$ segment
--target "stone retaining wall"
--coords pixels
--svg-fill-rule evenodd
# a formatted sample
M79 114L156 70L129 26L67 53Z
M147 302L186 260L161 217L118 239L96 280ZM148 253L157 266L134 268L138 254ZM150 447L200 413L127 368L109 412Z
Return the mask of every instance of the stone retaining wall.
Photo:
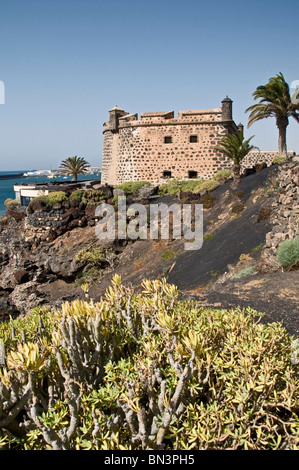
M288 161L280 166L278 174L278 178L279 192L276 199L272 204L272 222L273 226L272 231L266 235L266 247L262 254L259 269L263 272L269 272L281 269L280 265L276 261L277 248L281 242L287 239L293 239L299 236L299 155L292 158Z
M267 167L272 165L274 160L280 157L280 156L279 152L275 151L260 151L256 150L251 152L243 159L241 166L242 169L247 168L252 168L257 164L262 163L266 163ZM296 155L294 151L289 151L288 154L288 158L291 158Z

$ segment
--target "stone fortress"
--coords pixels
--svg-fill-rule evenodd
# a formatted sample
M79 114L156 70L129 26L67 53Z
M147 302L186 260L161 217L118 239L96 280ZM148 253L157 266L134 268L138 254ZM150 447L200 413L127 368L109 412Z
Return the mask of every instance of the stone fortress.
M221 103L222 107L206 110L195 110L179 111L176 119L173 111L142 113L139 120L137 114L129 114L117 106L109 111L109 121L104 123L103 138L102 183L115 185L130 181L147 181L157 184L168 178L183 179L208 179L220 169L232 169L232 161L213 149L227 132L232 134L243 128L242 124L236 125L233 119L232 106L232 100L227 96ZM248 167L252 167L258 163L265 162L268 166L278 156L278 152L266 151L253 151L242 164ZM296 152L289 152L290 156Z

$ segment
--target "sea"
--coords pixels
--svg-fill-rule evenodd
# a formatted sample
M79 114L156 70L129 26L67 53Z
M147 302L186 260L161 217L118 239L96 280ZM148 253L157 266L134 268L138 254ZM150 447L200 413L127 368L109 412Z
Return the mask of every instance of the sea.
M14 171L0 172L0 217L6 213L6 208L4 204L5 200L10 198L15 200L14 185L18 184L31 183L41 183L55 181L71 181L73 177L69 176L60 176L54 179L50 179L46 176L38 176L22 177L22 174L32 170L26 170L22 171ZM90 180L94 180L101 179L101 174L89 175L78 175L78 181Z

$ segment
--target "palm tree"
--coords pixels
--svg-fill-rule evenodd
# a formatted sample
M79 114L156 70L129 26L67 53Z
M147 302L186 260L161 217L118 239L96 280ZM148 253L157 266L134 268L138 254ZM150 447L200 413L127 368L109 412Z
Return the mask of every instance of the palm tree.
M258 148L250 144L250 142L254 136L252 136L248 139L244 141L243 128L234 134L225 134L221 140L215 148L216 151L221 153L232 160L234 164L233 167L233 177L235 181L239 180L240 176L241 162L248 154L252 150Z
M62 173L69 174L73 176L73 181L77 181L77 176L80 174L84 174L86 171L90 166L90 165L83 157L79 157L75 156L74 157L70 157L64 160L61 164L59 169Z
M255 122L262 119L270 117L275 117L279 133L278 148L280 154L286 156L287 156L286 134L286 130L289 123L289 116L293 117L299 124L299 103L291 99L289 87L284 78L283 74L279 73L274 77L270 78L268 84L257 87L257 88L253 94L255 100L259 99L261 101L249 107L245 112L250 112L248 123L248 128Z

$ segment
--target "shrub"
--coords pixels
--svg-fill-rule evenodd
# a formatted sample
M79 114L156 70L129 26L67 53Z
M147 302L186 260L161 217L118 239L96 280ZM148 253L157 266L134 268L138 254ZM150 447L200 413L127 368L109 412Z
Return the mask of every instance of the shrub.
M213 180L214 178L217 182L218 181L226 180L232 177L232 170L228 169L218 170L213 176Z
M235 195L237 198L242 199L244 196L244 191L240 190L236 192Z
M102 201L105 199L105 195L103 191L102 190L98 190L92 189L94 190L83 191L82 200L86 205L97 205Z
M159 194L164 195L168 194L170 195L174 195L178 194L181 188L181 182L177 180L170 180L160 185L158 190Z
M286 157L282 156L280 156L275 158L274 158L272 163L273 165L278 164L280 164L286 161Z
M200 182L194 189L194 193L195 191L196 193L204 190L211 191L215 189L215 188L219 186L219 182L215 180L213 178L211 179L205 180Z
M159 186L159 194L163 195L167 194L172 195L177 195L180 191L198 193L203 190L211 191L215 189L219 184L219 180L212 178L205 180L189 180L187 181L171 180Z
M232 213L236 215L240 214L244 209L244 205L241 203L239 203L235 205L232 208Z
M238 279L242 277L246 277L255 273L256 271L254 266L247 266L249 267L244 268L237 273L232 276L233 279Z
M179 184L180 190L184 192L196 192L195 189L197 186L199 182L198 180L189 180L185 181L181 181Z
M134 182L128 182L115 186L115 189L120 189L124 191L125 195L137 195L138 191L144 186L147 185L151 185L149 182L145 181L138 181Z
M75 201L80 202L81 202L83 197L84 191L82 190L74 190L69 197L69 202L71 203Z
M162 258L167 262L169 262L178 256L178 254L175 250L171 250L171 249L163 253Z
M4 215L0 217L0 224L3 225L7 225L8 223L8 217L5 215Z
M78 262L90 265L91 266L95 266L100 265L103 260L104 254L102 250L98 248L92 247L88 247L90 248L85 248L79 251L74 259Z
M277 260L281 266L286 267L290 267L296 265L299 261L299 238L294 238L296 239L289 239L284 241L278 246L277 253Z
M47 196L47 204L51 206L52 206L57 203L62 202L67 200L68 198L65 192L61 191L58 191L54 192L50 192Z
M261 315L252 310L198 308L194 302L180 301L177 289L164 280L142 281L142 292L137 294L130 288L123 285L119 276L115 276L104 297L98 302L75 301L63 304L61 310L36 309L28 316L0 324L0 335L3 340L1 350L5 363L0 372L0 412L1 446L8 449L35 450L137 450L141 449L190 450L252 449L259 450L298 449L299 425L298 402L299 396L298 359L298 346L279 323L266 324L260 323Z
M7 209L12 209L16 207L19 207L20 206L20 202L18 200L10 198L8 198L4 201L4 205L5 205Z
M215 198L210 194L205 194L202 198L201 196L200 202L203 206L204 209L208 209L213 207L215 202Z

